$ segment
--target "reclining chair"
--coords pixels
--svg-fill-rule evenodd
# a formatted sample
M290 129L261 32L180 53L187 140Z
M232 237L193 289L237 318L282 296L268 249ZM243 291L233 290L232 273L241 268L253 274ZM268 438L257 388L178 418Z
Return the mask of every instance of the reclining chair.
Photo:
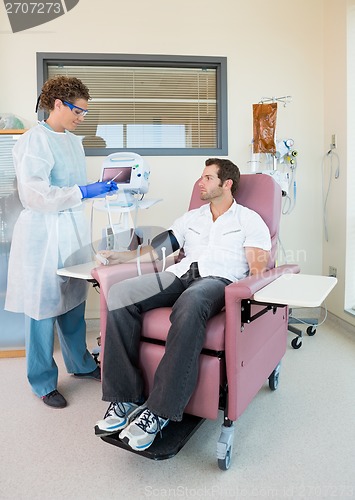
M164 429L162 439L157 438L151 447L141 454L156 460L170 458L176 454L204 419L217 419L219 410L225 412L217 447L218 467L226 471L231 463L234 429L233 425L268 379L270 390L276 390L278 383L280 362L286 350L288 325L288 307L257 303L253 299L253 294L285 273L299 273L298 265L287 265L275 268L275 258L281 210L281 188L270 176L262 174L243 174L235 197L239 203L258 212L269 227L272 241L272 247L268 271L261 276L251 276L227 286L225 292L225 308L208 322L204 347L200 356L200 368L198 381L194 392L186 408L182 422L172 422ZM170 324L169 318L172 308L164 307L145 312L143 320L140 353L140 363L148 395L152 387L155 371L164 352L164 345ZM100 286L101 339L102 353L105 339L107 309L106 300L111 284L137 275L136 263L100 266L92 271L92 275ZM193 190L189 209L199 208L205 202L200 200L197 180ZM134 451L118 439L118 434L101 439L111 444ZM157 266L150 263L141 263L141 273L155 272ZM104 356L100 361L104 366Z

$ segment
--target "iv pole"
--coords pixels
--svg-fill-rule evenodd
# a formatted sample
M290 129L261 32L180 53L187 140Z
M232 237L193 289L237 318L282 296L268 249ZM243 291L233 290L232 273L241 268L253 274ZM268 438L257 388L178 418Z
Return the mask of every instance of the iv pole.
M292 101L292 96L283 96L281 97L262 97L260 101L258 102L261 104L269 102L279 102L284 104L284 107Z

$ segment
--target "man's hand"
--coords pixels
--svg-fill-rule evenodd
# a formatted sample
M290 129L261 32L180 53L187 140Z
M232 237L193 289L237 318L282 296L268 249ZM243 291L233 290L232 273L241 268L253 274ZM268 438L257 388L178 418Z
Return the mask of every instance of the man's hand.
M260 274L269 268L267 267L270 255L270 252L264 250L260 248L250 247L245 247L245 252L249 267L250 271L250 275Z

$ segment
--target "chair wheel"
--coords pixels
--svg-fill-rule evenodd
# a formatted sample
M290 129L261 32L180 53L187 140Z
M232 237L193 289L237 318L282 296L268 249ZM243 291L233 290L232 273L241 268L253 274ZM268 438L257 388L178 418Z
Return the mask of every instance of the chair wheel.
M309 336L311 336L315 335L316 331L316 326L314 325L307 327L306 332Z
M281 363L279 363L269 377L269 388L274 391L275 390L277 389L279 382L279 378Z
M301 341L299 337L296 338L291 341L292 348L293 347L295 349L299 349L302 345L302 339Z
M231 464L233 446L234 434L234 427L233 422L227 421L231 425L226 425L222 424L221 429L221 433L218 440L217 445L217 457L218 465L219 469L224 470L228 470Z
M226 456L222 459L218 459L218 465L219 469L224 470L224 471L229 469L231 464L231 460L232 446L229 446L226 452Z

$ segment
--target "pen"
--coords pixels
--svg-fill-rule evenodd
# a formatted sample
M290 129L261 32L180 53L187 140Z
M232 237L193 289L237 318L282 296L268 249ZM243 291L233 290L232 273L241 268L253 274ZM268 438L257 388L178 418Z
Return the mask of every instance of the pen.
M116 176L106 183L109 184L117 178L122 172L121 170Z

